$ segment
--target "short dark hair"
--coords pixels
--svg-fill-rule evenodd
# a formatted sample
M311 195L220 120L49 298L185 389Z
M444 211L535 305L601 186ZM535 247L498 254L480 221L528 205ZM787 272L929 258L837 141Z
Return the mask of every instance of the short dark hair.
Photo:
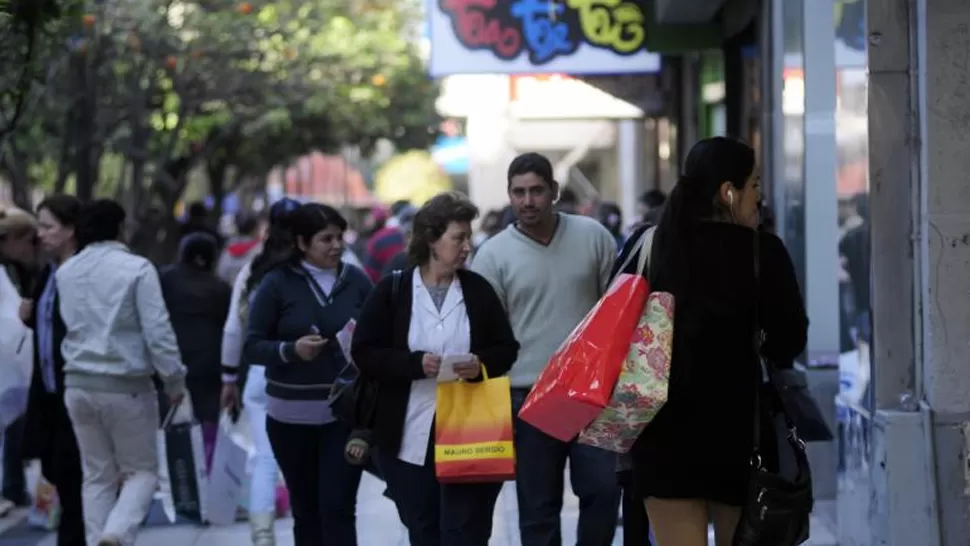
M565 187L560 190L559 197L557 203L562 204L577 205L579 202L579 198L575 191L568 187Z
M48 210L57 220L61 225L69 227L76 227L82 207L80 201L76 196L65 194L58 194L47 197L39 203L36 209L38 212L44 209Z
M80 249L90 244L101 242L118 240L126 217L125 211L121 205L112 199L97 199L82 206L78 218L76 229L76 235Z
M255 213L247 211L239 211L235 217L235 222L237 234L242 235L249 235L255 232L258 228L260 224L260 217Z
M391 206L390 211L392 216L396 216L402 212L405 208L413 206L409 203L411 202L405 199L395 201Z
M414 264L421 265L427 264L431 256L430 245L442 237L452 222L471 222L478 216L479 210L466 196L458 192L445 192L437 195L423 205L416 214L413 222L412 235L408 250L409 257Z
M296 244L300 238L308 243L313 236L329 227L336 227L341 231L346 231L348 227L348 221L335 209L327 205L316 203L308 203L302 205L291 214L289 218L290 229L293 236L294 250L294 257L301 258L302 253Z
M187 211L187 215L189 219L203 219L207 217L208 213L208 209L203 202L197 201L189 204Z
M214 268L218 251L218 242L214 236L208 233L199 231L189 234L182 238L179 245L179 259L181 263L193 266L205 271L211 272Z
M535 152L529 152L520 155L513 159L509 166L507 176L509 187L513 177L530 173L535 174L550 186L555 183L552 164L547 157Z
M639 199L640 203L650 208L660 207L664 205L666 201L666 195L662 190L656 189L651 189L642 194Z

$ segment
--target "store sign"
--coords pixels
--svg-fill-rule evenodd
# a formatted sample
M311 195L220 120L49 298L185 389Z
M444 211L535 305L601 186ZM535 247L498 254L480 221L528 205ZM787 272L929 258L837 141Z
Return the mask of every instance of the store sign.
M655 72L660 69L660 56L646 51L646 1L635 0L429 0L428 13L431 32L431 72L433 76L475 73L566 73L577 74Z

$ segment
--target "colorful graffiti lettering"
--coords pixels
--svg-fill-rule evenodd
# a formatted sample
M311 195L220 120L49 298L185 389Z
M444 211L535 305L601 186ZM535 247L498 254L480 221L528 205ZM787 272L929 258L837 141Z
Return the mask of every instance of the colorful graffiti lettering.
M451 16L456 35L461 43L471 49L489 49L498 57L504 59L513 59L521 52L522 44L522 37L520 31L510 24L506 24L492 13L500 0L439 0L439 5L443 12Z
M632 2L620 0L568 0L569 7L577 10L582 33L591 44L609 48L621 54L628 54L638 51L642 46L646 36L644 25L644 17L640 7Z
M441 12L449 18L456 37L463 46L469 49L486 49L502 60L514 60L525 50L531 63L538 66L548 63L557 58L573 54L583 43L621 55L635 54L645 49L646 32L643 0L437 0Z
M576 48L576 43L570 39L568 23L561 20L554 20L551 16L561 17L566 7L555 2L551 10L548 2L541 0L515 0L512 4L510 10L511 15L521 20L530 60L535 64L542 64L558 56L572 53Z

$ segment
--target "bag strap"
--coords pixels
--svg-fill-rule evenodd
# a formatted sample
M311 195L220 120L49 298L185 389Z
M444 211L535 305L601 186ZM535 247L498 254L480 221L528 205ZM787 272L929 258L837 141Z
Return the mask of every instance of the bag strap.
M752 464L759 468L762 466L762 459L760 454L761 434L761 391L763 387L763 370L764 362L761 356L761 349L763 334L760 323L760 235L757 229L754 233L753 252L753 266L755 287L754 318L754 327L752 333L752 345L759 365L758 376L755 392L755 401L753 415L753 447Z
M754 329L752 335L752 342L759 365L757 387L755 393L755 402L753 424L753 446L752 465L760 469L762 465L761 448L761 424L762 397L763 389L767 389L772 406L781 413L788 431L787 441L797 449L804 451L805 445L798 435L794 422L784 407L777 387L771 380L771 365L762 355L761 351L764 340L764 333L760 323L760 243L760 232L756 230L753 248L754 264L755 292Z
M638 256L637 274L642 275L649 263L649 259L652 248L656 226L653 226L644 231L631 251L624 260L621 266L617 271L617 278L629 266L632 261L634 256Z
M396 307L397 302L402 282L403 271L399 269L392 271L392 284L391 301L392 307Z

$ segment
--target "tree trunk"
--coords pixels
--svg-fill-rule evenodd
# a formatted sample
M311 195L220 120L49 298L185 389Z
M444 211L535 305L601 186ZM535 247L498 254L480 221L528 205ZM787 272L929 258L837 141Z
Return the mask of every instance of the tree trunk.
M100 156L97 151L98 147L94 137L98 134L97 119L98 114L97 107L97 76L89 65L91 61L85 56L74 60L75 75L79 90L76 131L77 139L75 150L75 161L76 193L79 199L86 201L93 198L95 186L98 181L98 174L100 163Z
M208 177L210 192L214 200L214 206L212 212L212 216L217 222L222 217L223 209L223 203L226 193L226 187L225 180L228 169L228 165L225 161L210 159L207 164Z
M71 170L72 149L76 138L74 109L69 109L65 116L58 165L57 177L54 186L54 194L64 193L67 180Z
M28 159L12 142L7 145L7 150L2 151L2 160L0 160L0 167L9 177L12 188L12 200L16 206L29 211L33 209L32 203L28 170Z

